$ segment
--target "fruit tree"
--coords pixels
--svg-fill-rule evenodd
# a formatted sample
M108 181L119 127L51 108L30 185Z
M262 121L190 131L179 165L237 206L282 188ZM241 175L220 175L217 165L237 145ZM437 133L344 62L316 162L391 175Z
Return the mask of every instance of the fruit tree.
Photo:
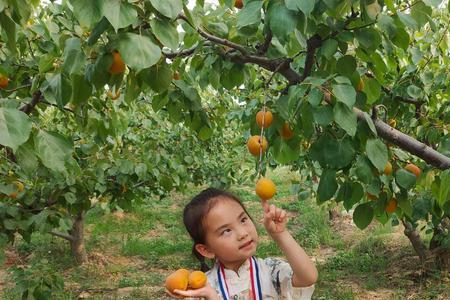
M150 189L157 190L159 185L168 189L187 180L182 170L196 157L175 163L155 158L164 155L157 140L141 138L152 131L164 132L144 109L146 103L167 114L171 122L193 133L187 138L203 140L220 139L225 114L244 123L244 135L255 155L263 143L266 166L289 165L309 178L320 178L316 191L317 203L335 201L352 211L355 224L363 230L375 219L382 223L390 221L404 224L406 234L422 259L435 253L441 258L449 255L450 179L450 138L448 134L450 115L449 37L450 7L447 1L357 0L220 0L216 1L156 0L70 0L47 3L7 0L0 3L1 61L0 143L2 147L2 199L0 203L0 237L12 237L16 231L26 237L35 230L52 232L71 241L75 252L84 250L76 241L82 228L80 220L94 200L131 202L132 194L120 198L116 195L134 193L140 179L150 181ZM255 122L256 114L265 108L271 112L271 125L264 130L267 141L260 142L260 126ZM419 223L432 235L431 243L425 246L417 233ZM74 217L68 224L60 215L67 213ZM172 168L177 170L178 179L174 181ZM16 181L25 185L21 192ZM56 227L67 231L56 233Z

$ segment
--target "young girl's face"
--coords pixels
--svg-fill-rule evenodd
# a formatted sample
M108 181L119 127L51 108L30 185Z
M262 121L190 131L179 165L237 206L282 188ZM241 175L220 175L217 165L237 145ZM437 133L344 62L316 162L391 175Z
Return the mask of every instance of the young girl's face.
M233 200L224 198L218 200L204 219L204 223L206 234L206 245L210 252L226 266L232 266L239 265L256 252L258 240L258 235L255 227L251 219L245 212L241 205Z

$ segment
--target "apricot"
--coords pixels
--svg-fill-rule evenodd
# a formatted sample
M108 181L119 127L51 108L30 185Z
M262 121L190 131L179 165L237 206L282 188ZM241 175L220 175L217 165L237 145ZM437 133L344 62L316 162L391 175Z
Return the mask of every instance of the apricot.
M242 9L243 7L243 1L241 0L236 0L235 3L235 7L239 9Z
M9 83L9 78L5 76L0 74L0 88L2 89L6 89Z
M113 75L119 74L124 72L125 70L125 64L122 59L120 54L117 50L112 53L113 57L113 61L109 69L109 73Z
M189 279L189 271L185 269L179 269L173 273L168 276L165 281L165 286L169 292L173 293L175 289L180 290L187 290Z
M207 281L207 277L205 273L201 271L194 271L190 273L188 280L188 286L193 289L198 289L204 287Z
M388 176L392 174L392 164L388 161L386 165L384 170L384 174Z
M180 73L177 71L176 70L173 74L173 79L176 80L180 80Z
M406 165L405 169L410 172L414 174L417 177L419 177L421 173L421 169L415 165L411 163L410 163Z
M280 131L280 134L283 139L288 140L292 138L294 134L295 133L291 130L288 122L285 122L282 127Z
M392 198L388 203L385 209L385 211L389 213L393 213L396 210L397 206L397 200L394 198Z
M18 181L14 181L13 184L17 186L16 187L18 191L18 192L22 192L24 190L24 186L22 182Z
M268 146L268 143L266 138L264 136L261 144L261 138L259 135L255 135L250 137L247 143L247 146L249 151L252 155L257 156L260 154L260 149L262 146L262 152L263 154L266 150Z
M359 92L360 92L364 89L365 85L363 80L361 79L360 79L356 88L356 91Z
M276 191L276 187L273 181L267 178L262 177L257 181L255 191L258 196L263 200L267 200L272 198L275 195Z
M269 127L271 125L273 118L273 114L269 111L265 111L265 114L264 111L259 111L256 115L256 123L257 123L259 128L262 128L263 126L263 116L264 118L264 127L265 129Z

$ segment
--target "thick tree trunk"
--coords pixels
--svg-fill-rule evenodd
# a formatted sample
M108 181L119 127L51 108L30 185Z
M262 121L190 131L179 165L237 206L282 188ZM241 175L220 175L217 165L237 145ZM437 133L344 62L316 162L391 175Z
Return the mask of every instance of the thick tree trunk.
M421 239L419 234L412 225L408 221L402 220L402 222L405 228L404 233L410 241L415 251L418 255L421 261L423 262L426 260L427 256L427 250L424 244Z
M76 260L79 265L88 262L87 254L85 249L84 236L84 213L82 212L77 215L75 219L70 233L73 239L69 240L72 253Z

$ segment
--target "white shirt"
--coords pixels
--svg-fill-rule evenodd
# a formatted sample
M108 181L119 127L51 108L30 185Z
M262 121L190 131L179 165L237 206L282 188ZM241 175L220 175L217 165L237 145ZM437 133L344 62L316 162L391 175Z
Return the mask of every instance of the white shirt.
M292 278L293 272L291 266L284 260L276 258L267 258L265 259L255 258L258 265L262 290L262 295L264 300L310 300L314 291L314 285L307 287L292 287ZM226 269L224 271L231 298L231 300L253 300L251 295L250 262L247 260L239 269L237 273L232 270ZM217 290L221 300L224 300L220 292L219 284L217 276L217 270L220 264L216 262L211 270L206 273L210 285Z

